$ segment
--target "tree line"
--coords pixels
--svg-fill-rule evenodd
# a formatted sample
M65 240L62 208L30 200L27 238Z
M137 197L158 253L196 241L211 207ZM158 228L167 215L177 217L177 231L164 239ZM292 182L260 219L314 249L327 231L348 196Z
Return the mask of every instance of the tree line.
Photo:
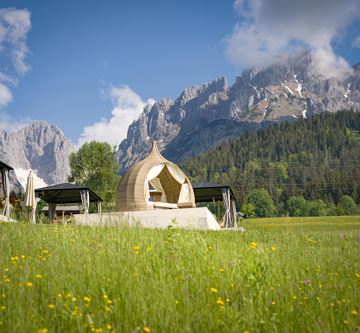
M216 147L196 157L186 160L181 165L193 181L204 181L227 184L231 185L238 200L238 208L249 208L251 213L252 198L258 196L260 189L263 195L266 191L274 206L267 215L299 214L299 208L294 214L292 202L301 202L301 215L313 215L329 213L334 214L348 213L350 211L342 208L341 202L352 200L355 204L360 202L360 123L360 114L347 110L334 113L326 112L293 122L284 122L250 133L246 133L240 137L220 144Z

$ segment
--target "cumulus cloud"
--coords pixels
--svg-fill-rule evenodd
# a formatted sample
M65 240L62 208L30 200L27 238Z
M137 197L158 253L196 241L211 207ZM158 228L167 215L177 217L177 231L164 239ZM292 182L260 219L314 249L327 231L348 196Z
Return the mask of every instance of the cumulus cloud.
M26 9L5 8L7 9L0 9L0 57L11 64L10 68L0 68L0 107L6 106L12 99L12 94L10 89L18 84L19 78L29 70L29 65L24 61L29 51L26 42L27 35L31 27L31 13Z
M7 86L0 82L0 107L2 107L6 105L11 101L13 97L11 92Z
M234 28L232 33L225 38L226 48L226 55L230 62L242 68L251 67L263 67L280 60L284 54L291 54L303 47L310 48L313 52L313 70L326 77L347 75L351 70L347 62L335 54L331 44L349 24L360 17L360 0L315 0L292 1L284 0L235 0L234 7L241 20Z
M30 119L16 119L13 117L4 112L0 112L0 131L4 130L9 133L17 130L31 122Z
M156 100L150 99L143 101L140 96L129 87L125 85L117 87L111 87L105 91L107 95L112 101L114 106L111 112L111 118L109 119L101 118L101 120L92 125L85 127L78 141L78 146L80 146L87 142L94 140L102 142L107 142L113 146L118 144L126 137L128 128L131 123L136 120L147 105L153 105Z

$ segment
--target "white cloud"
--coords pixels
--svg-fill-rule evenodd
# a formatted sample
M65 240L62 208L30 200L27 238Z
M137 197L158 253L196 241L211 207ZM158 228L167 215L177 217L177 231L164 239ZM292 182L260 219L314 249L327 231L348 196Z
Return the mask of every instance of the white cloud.
M25 63L25 59L29 51L26 42L27 35L31 27L30 12L26 9L5 8L7 9L0 9L0 56L10 61L12 68L6 69L10 73L5 73L4 70L0 71L0 107L6 106L12 99L12 94L10 90L10 86L16 86L20 77L26 73L29 69L29 65Z
M351 74L352 70L351 68L344 58L336 55L334 53L331 49L323 48L314 49L312 59L312 70L314 73L322 75L327 78L335 77L338 78Z
M126 137L128 128L131 123L139 117L145 106L154 104L156 102L152 99L148 99L147 101L143 101L139 95L135 93L132 89L125 85L117 87L110 87L107 92L107 96L112 100L114 106L111 112L111 117L109 120L104 118L92 125L85 127L78 141L78 147L87 142L94 140L102 142L107 142L112 145L117 145Z
M29 119L16 119L13 117L4 112L0 112L0 130L4 130L9 133L17 130L26 125L30 123L32 121Z
M11 101L13 97L11 92L7 86L0 82L0 107L6 106Z
M344 59L334 54L331 44L352 21L360 17L360 0L315 0L292 1L284 0L236 0L234 4L235 9L241 18L241 22L235 26L233 32L225 38L226 48L226 55L230 62L243 68L250 67L263 67L277 61L285 54L290 54L304 46L310 48L313 52L313 69L326 77L345 75L350 71L350 67Z

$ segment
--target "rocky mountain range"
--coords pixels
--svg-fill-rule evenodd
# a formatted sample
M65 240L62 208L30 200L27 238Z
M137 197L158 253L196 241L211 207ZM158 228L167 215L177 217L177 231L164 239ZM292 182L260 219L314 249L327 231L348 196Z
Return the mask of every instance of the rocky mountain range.
M246 70L229 86L225 78L220 78L200 86L193 86L184 90L177 99L164 98L155 103L152 107L146 107L137 121L133 122L128 129L127 138L120 143L118 153L122 173L133 164L144 157L149 149L152 141L156 140L163 154L172 161L179 161L207 150L220 142L271 123L287 120L291 120L326 111L333 112L344 108L356 110L360 110L360 63L354 67L352 73L345 77L328 79L315 74L310 51L304 52L281 63L272 65L264 69L254 69Z
M26 181L29 169L32 169L36 175L35 184L36 187L48 184L60 183L66 181L70 171L68 159L70 153L75 150L74 145L64 135L60 129L56 126L43 121L37 121L29 125L23 127L17 131L9 133L4 130L0 131L0 159L14 168L18 180L23 186Z
M145 157L153 141L156 140L161 151L168 159L178 162L207 150L220 142L270 124L286 120L293 120L326 111L333 112L342 109L360 110L360 64L356 65L347 77L326 79L314 73L310 52L304 52L298 56L262 69L245 70L230 86L224 77L199 86L193 86L184 90L177 99L163 98L151 106L146 106L138 119L129 126L127 137L119 146L118 155L122 174L132 165ZM67 139L59 128L44 121L37 121L14 132L0 131L0 159L15 168L17 178L24 186L30 168L35 172L37 187L48 184L65 182L70 172L68 156L76 147Z

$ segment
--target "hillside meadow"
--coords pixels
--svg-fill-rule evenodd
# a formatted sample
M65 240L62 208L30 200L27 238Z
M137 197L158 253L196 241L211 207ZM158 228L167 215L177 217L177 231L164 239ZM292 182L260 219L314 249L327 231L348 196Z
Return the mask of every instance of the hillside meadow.
M243 222L247 232L229 231L190 231L173 229L155 230L132 228L97 228L73 226L14 224L0 223L0 332L192 332L356 332L360 330L360 216L347 217L253 219Z

